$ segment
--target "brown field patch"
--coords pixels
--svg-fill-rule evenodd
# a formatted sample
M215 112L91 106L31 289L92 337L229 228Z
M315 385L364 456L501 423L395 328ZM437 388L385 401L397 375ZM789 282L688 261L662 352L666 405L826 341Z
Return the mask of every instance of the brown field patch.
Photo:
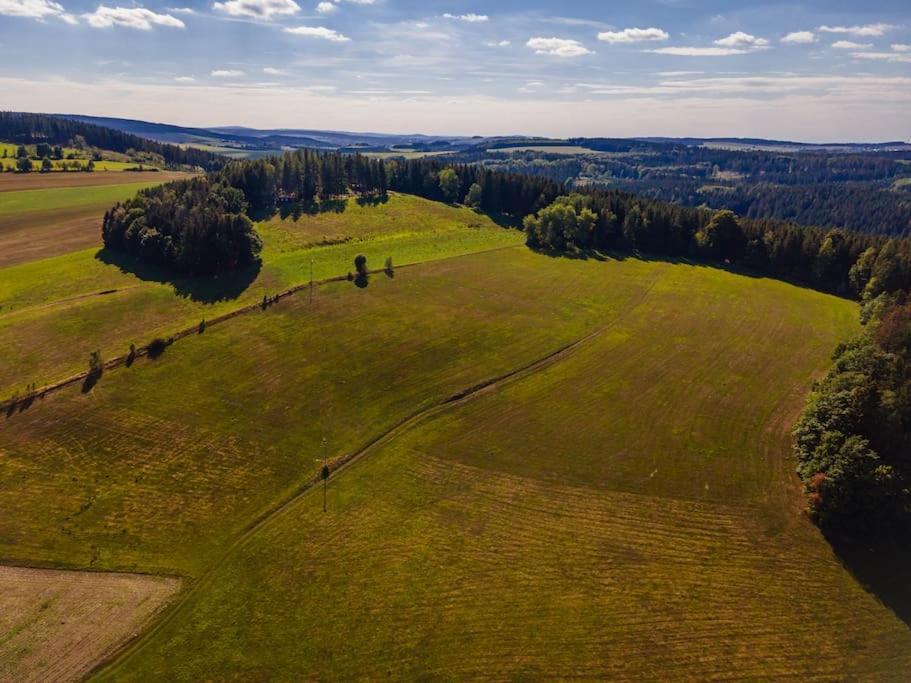
M163 182L188 177L187 173L169 171L161 172L141 172L104 171L88 173L31 173L27 174L9 173L0 174L0 192L71 187L82 187L134 183L150 181L159 179Z
M21 683L32 681L63 681L80 680L96 665L125 642L136 635L179 589L181 581L176 578L133 574L102 573L0 566L0 680Z

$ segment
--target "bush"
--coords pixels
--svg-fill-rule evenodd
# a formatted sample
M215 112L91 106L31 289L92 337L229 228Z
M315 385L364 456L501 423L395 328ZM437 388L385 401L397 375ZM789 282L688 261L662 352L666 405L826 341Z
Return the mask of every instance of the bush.
M368 273L367 259L366 256L362 254L358 254L354 259L354 263L355 269L358 275L364 275Z

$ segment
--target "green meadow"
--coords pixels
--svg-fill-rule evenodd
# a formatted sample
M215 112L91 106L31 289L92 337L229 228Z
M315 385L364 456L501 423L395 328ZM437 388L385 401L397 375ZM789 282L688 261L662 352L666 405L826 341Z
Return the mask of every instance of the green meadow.
M748 680L900 679L911 666L911 630L850 574L806 516L790 450L790 430L814 379L826 371L833 348L859 330L856 303L775 280L682 261L551 256L526 249L522 233L464 208L393 193L386 203L343 201L314 214L279 214L256 223L263 240L262 268L215 280L180 278L100 249L100 220L74 229L98 231L91 248L48 250L45 256L0 267L0 343L9 362L0 363L0 396L81 372L95 348L105 359L243 307L251 310L178 340L160 355L106 370L95 385L73 385L9 410L0 419L0 560L6 564L178 576L183 588L148 630L93 673L98 680L550 679L715 679L733 672ZM0 192L0 215L29 216L120 199L137 189L129 185ZM359 252L378 270L390 256L395 269L371 274L367 283L327 281L261 308L253 304L291 287L346 275ZM325 499L314 478L326 462L332 468Z

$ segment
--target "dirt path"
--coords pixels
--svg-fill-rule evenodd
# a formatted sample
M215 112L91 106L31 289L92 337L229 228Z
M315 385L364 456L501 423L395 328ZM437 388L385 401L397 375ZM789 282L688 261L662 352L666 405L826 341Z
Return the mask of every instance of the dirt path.
M74 571L5 566L0 565L0 681L22 683L42 681L79 681L95 666L139 633L179 590L181 580L176 578L133 574Z
M644 302L660 278L660 273L643 291L641 295L635 299L609 323L572 342L566 344L527 364L454 393L432 405L411 413L355 450L333 459L329 463L332 477L336 477L379 448L413 427L444 412L455 409L480 397L496 391L507 385L537 373L559 362L611 329L626 318ZM159 631L176 617L189 604L190 598L211 582L217 570L254 535L293 507L304 495L319 487L322 481L318 472L290 495L249 523L242 534L231 543L221 555L180 598L179 602L171 609L150 629L140 637L134 648L125 648L105 662L100 663L96 670L118 661L124 661L149 643L153 634Z

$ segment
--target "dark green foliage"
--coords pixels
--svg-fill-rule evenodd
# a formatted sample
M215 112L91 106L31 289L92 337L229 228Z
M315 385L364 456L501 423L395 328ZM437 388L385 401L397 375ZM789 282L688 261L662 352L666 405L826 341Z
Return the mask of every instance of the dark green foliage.
M31 160L26 157L19 157L17 161L16 167L18 172L25 173L29 173L33 169L33 165Z
M105 214L102 231L105 245L109 248L133 254L144 261L159 264L179 272L198 275L224 272L250 265L258 260L262 242L254 230L251 220L243 213L246 207L242 193L224 183L206 178L194 178L175 182L139 192L136 197L114 207Z
M633 249L653 254L738 262L769 275L803 282L826 291L875 297L879 293L911 288L911 241L843 231L822 230L776 220L736 218L723 212L713 228L708 228L716 212L703 208L691 208L611 190L595 187L578 189L572 196L584 198L584 205L598 217L589 245L585 245L585 233L568 236L560 222L549 221L546 233L535 228L527 234L529 246L553 249L588 247L616 250ZM510 215L520 220L552 204L565 193L562 186L545 177L495 172L479 165L445 165L427 158L389 162L389 188L437 200L446 200L437 181L440 171L452 168L462 188L477 183L481 196L480 209L489 213ZM870 248L874 250L851 276L853 266ZM579 199L572 200L574 211L578 214ZM536 225L541 216L531 216L532 225Z
M365 275L368 271L367 260L366 256L362 254L358 254L354 259L354 263L355 269L358 275Z
M23 159L28 157L28 152L25 146L19 145L17 148L16 157L19 159Z
M42 161L41 168L41 173L46 173L52 171L53 165L49 158L45 157Z
M71 141L73 146L81 149L91 147L123 153L130 151L151 153L161 156L168 165L201 167L208 170L220 168L226 161L224 157L202 150L161 143L100 126L51 115L13 112L0 112L0 139L10 140L27 144L36 143L44 145L68 145ZM57 158L61 158L63 154L61 149Z
M887 535L910 528L911 504L908 487L911 482L911 304L900 305L894 299L886 301L861 335L837 350L831 371L815 388L794 431L794 441L799 473L808 491L811 511L821 526L831 531L852 534Z
M723 149L697 144L627 140L600 140L582 139L561 143L581 145L590 149L623 153L607 155L587 151L572 155L551 153L544 150L511 151L491 149L489 145L450 157L454 162L483 164L489 170L547 177L567 187L604 186L631 192L644 198L719 209L727 208L746 218L762 218L794 221L802 224L841 228L873 234L911 237L911 185L898 192L891 187L894 179L911 175L911 167L902 163L908 152L808 149L773 151L750 149Z

